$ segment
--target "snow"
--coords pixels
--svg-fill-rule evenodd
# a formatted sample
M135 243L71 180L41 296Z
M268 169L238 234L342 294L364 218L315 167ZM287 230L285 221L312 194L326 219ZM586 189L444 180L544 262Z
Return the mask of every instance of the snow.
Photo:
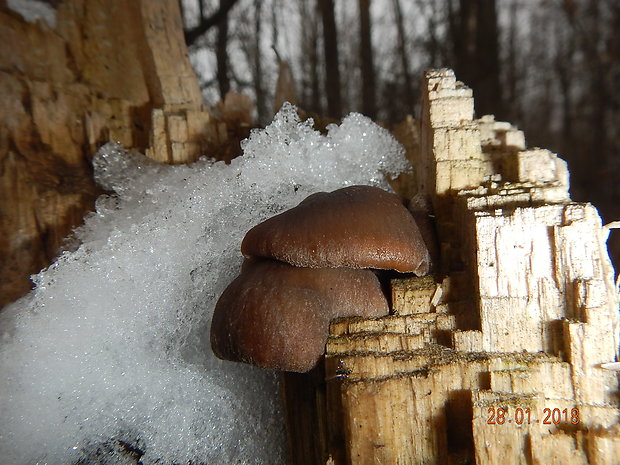
M218 296L239 271L242 258L238 248L245 232L258 222L296 204L315 191L330 191L353 183L387 187L382 173L397 173L407 168L402 149L389 133L361 115L350 114L340 126L330 126L327 137L312 129L312 121L300 122L293 106L286 104L269 127L253 132L243 145L244 155L227 164L203 159L189 166L159 166L137 153L129 153L113 142L102 147L94 158L95 179L113 194L99 197L95 210L74 233L78 247L62 254L52 266L33 277L37 289L0 312L0 462L15 464L132 463L128 458L141 456L141 463L271 464L285 462L285 438L276 374L258 368L216 359L209 346L209 321Z
M47 2L42 0L6 0L7 7L18 13L27 21L34 24L39 19L44 20L50 28L55 28L56 24L56 11L54 7Z

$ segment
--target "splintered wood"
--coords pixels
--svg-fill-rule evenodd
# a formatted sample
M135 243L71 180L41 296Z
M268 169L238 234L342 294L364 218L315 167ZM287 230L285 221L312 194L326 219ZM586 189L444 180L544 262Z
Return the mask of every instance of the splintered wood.
M474 121L472 92L457 82L451 70L430 71L425 75L420 150L414 165L418 170L417 191L432 200L442 255L439 270L431 277L392 280L393 314L377 319L348 318L332 322L326 355L327 407L342 413L340 429L330 436L343 438L344 453L335 446L328 450L329 463L368 464L609 464L620 463L620 427L618 403L618 372L609 368L618 360L619 296L605 243L607 234L593 206L571 202L568 193L568 172L565 162L544 149L527 150L522 132L489 116Z
M0 132L0 233L0 307L18 297L30 288L29 276L50 264L66 235L81 222L85 212L92 209L96 197L101 193L92 180L91 158L103 142L115 141L161 162L173 164L194 162L202 154L229 161L240 152L239 141L249 135L249 124L239 112L231 117L231 108L240 109L239 98L227 97L219 116L204 106L198 82L189 60L182 30L179 2L175 0L152 1L142 0L67 0L47 6L55 11L56 23L48 24L42 20L31 23L0 1L0 42L11 45L0 50L0 101L2 128ZM243 103L244 115L251 115L253 110Z

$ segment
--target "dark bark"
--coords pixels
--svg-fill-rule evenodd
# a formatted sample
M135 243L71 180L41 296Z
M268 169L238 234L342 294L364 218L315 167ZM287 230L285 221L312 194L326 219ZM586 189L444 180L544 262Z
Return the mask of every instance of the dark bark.
M310 93L311 97L310 102L310 110L319 114L323 114L322 105L320 79L320 69L319 44L318 21L316 17L313 22L308 44L309 56Z
M612 127L620 125L620 32L620 3L614 1L610 7L608 34L607 55L609 59L608 84L611 89L609 102L610 110L610 122ZM612 130L609 135L612 137L610 149L612 154L617 154L613 159L615 163L614 169L617 176L620 172L620 161L618 155L620 152L620 131ZM615 183L616 189L618 189L618 183ZM616 176L616 180L620 177Z
M398 35L398 51L402 69L404 95L407 101L405 106L410 109L415 104L414 99L411 75L409 71L409 65L408 54L406 46L406 39L405 26L401 7L400 0L393 0L393 4Z
M609 173L606 196L609 207L601 208L605 222L620 218L620 205L617 200L620 196L620 185L617 181L620 177L620 133L617 129L620 125L620 33L620 3L614 0L608 0L609 10L607 32L608 41L606 51L609 58L608 83L610 94L607 123L610 129L609 134L610 138L608 148L610 154L609 163ZM616 270L620 270L620 231L616 231L611 234L608 245Z
M193 45L196 41L199 38L207 32L211 28L217 25L226 18L229 12L238 0L221 0L219 9L212 15L205 18L201 17L200 23L196 26L186 31L185 32L185 41L188 46Z
M589 121L590 125L591 149L597 156L599 167L607 165L607 143L608 137L607 133L606 120L609 98L605 79L607 72L605 58L603 54L603 40L605 28L601 16L599 0L589 0L584 11L585 30L582 34L583 46L590 91L587 98L590 102L590 114ZM599 179L599 176L594 175L591 180Z
M574 106L573 97L573 76L574 58L576 51L576 38L574 9L570 8L570 1L563 4L566 17L566 23L556 23L558 29L562 28L570 28L564 35L567 39L560 41L554 63L561 95L562 123L561 151L570 157L570 152L574 142L573 121L573 110ZM556 35L560 35L562 31L557 31Z
M362 82L362 112L370 118L375 119L377 110L376 101L376 91L371 34L370 7L370 0L359 0L360 20L360 55Z
M265 122L266 118L268 117L267 112L263 82L263 73L260 46L260 42L262 25L261 14L262 4L261 0L254 0L254 54L253 59L254 63L253 72L253 81L256 98L256 104L258 119L261 124Z
M494 114L500 119L504 119L504 113L500 79L499 47L497 17L495 0L460 0L458 12L455 12L451 0L449 4L451 17L449 19L453 46L455 70L458 78L474 89L476 111L479 116L485 114Z
M508 40L507 61L505 65L506 73L506 88L505 103L506 107L510 109L509 116L509 121L516 121L520 119L520 110L519 112L520 99L518 93L518 85L519 77L517 61L518 57L517 30L517 2L513 0L510 6L510 18L508 28Z
M337 30L335 21L333 0L319 0L319 4L322 16L324 53L325 59L325 89L327 97L328 116L339 118L342 112L340 83Z
M219 91L221 100L225 99L226 94L230 89L230 85L228 65L228 54L227 50L228 38L228 16L224 15L218 23L218 30L216 50L217 66L217 70L216 74L217 78ZM220 11L227 2L227 0L220 0Z
M429 67L439 67L444 66L447 60L445 55L445 43L438 35L439 25L442 21L437 19L442 17L440 11L441 7L435 2L430 2L427 21L428 27L428 37L425 42L428 55L428 59ZM425 4L421 3L420 8Z
M321 63L321 59L319 55L319 49L321 41L319 31L319 5L317 0L298 0L299 10L301 21L301 63L302 75L301 104L304 109L312 113L323 114L321 102L322 95L321 94L320 75L319 68Z

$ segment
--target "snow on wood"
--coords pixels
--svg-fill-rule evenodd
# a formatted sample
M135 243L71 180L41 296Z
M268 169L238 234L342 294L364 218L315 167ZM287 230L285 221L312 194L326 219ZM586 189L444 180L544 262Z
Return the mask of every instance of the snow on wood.
M91 208L98 191L92 180L90 160L101 144L112 140L136 150L145 151L154 159L170 163L193 162L201 155L213 153L206 149L227 140L226 131L218 131L207 109L203 107L199 85L188 58L181 27L179 4L173 0L158 2L123 0L113 4L106 1L89 1L87 7L83 1L46 2L30 0L9 2L5 8L0 7L0 42L11 45L1 59L0 88L3 128L0 143L4 171L12 174L0 177L0 197L13 200L3 206L2 229L5 233L0 241L0 307L18 297L31 287L28 276L49 265L63 239Z

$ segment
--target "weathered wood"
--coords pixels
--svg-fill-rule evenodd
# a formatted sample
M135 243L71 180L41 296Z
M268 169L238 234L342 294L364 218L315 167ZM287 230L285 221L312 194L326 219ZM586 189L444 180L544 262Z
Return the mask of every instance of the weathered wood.
M324 365L321 363L308 373L289 373L285 372L280 375L280 383L289 444L288 451L288 462L300 465L312 465L318 463L325 463L328 451L328 440L327 422L328 418L326 396L326 390Z
M421 147L414 165L420 168L416 191L432 200L442 251L441 266L433 276L392 281L393 315L377 319L345 318L332 322L326 355L327 399L336 399L343 414L346 458L333 463L362 464L390 463L399 464L549 464L556 463L605 464L620 463L620 411L618 407L618 372L613 369L618 358L618 291L605 243L607 232L593 206L570 201L566 164L553 153L540 149L526 150L523 134L508 124L494 121L492 116L473 121L472 93L456 81L451 70L429 71L424 82Z
M49 25L43 18L32 23L0 2L0 41L11 46L0 47L0 150L0 307L29 289L28 276L49 264L56 254L62 240L92 206L98 191L92 180L90 159L101 143L113 140L168 164L194 161L199 155L215 153L213 149L224 144L229 136L225 122L215 121L203 104L197 81L189 61L183 37L178 1L172 0L154 2L143 0L69 0L45 4L52 15Z

